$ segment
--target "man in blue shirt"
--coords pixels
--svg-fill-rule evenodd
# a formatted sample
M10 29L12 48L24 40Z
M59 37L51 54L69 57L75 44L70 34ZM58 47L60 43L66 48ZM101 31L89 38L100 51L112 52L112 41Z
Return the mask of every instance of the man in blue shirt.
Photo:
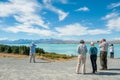
M30 57L30 64L32 59L33 59L34 64L35 62L35 55L36 49L35 51L36 48L36 46L33 41L30 45L30 55L29 53Z

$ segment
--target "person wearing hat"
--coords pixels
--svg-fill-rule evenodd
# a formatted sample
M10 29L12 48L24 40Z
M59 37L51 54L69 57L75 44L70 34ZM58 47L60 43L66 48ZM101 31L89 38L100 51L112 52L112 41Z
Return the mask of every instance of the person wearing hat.
M35 62L35 55L36 49L35 51L36 47L36 44L35 46L34 42L32 42L29 47L30 47L30 55L29 53L30 57L30 64L32 59L33 59L34 64Z
M84 40L80 40L80 43L77 48L78 57L78 61L76 69L76 73L79 74L80 67L81 65L82 70L82 74L86 73L85 72L85 67L86 59L86 55L87 51L88 51L86 46Z
M95 73L97 70L97 64L96 63L97 59L97 55L98 51L96 47L94 46L94 42L91 42L90 44L91 46L89 50L90 58L92 66L93 72L91 73Z

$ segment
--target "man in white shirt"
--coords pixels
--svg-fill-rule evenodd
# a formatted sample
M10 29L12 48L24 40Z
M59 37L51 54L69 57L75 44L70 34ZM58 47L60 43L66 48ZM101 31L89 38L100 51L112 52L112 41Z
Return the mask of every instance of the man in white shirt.
M108 48L108 42L107 44L106 39L102 39L101 43L99 44L100 52L100 63L102 68L99 70L107 70L107 60Z

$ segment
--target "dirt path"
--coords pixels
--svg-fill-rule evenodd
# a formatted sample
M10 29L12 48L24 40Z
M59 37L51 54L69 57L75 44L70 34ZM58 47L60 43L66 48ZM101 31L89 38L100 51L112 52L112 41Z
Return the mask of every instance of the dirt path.
M80 74L76 74L75 72L75 68L76 66L77 60L75 60L64 62L49 62L37 59L36 61L38 62L34 63L29 63L29 59L27 58L0 58L0 80L120 80L120 59L108 59L108 65L109 69L105 71L99 71L95 74L92 74L91 65L89 58L87 59L86 68L86 74L84 75ZM99 62L99 58L97 63L98 65L98 70L100 67Z

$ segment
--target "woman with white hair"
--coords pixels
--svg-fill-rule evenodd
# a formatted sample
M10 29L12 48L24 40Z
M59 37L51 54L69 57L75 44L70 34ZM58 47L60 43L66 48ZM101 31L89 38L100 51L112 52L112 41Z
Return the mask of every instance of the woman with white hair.
M97 49L94 45L94 42L91 42L90 44L91 46L89 51L90 55L91 62L93 71L92 73L95 73L97 70L97 63L96 65L97 58L97 54L98 50Z

